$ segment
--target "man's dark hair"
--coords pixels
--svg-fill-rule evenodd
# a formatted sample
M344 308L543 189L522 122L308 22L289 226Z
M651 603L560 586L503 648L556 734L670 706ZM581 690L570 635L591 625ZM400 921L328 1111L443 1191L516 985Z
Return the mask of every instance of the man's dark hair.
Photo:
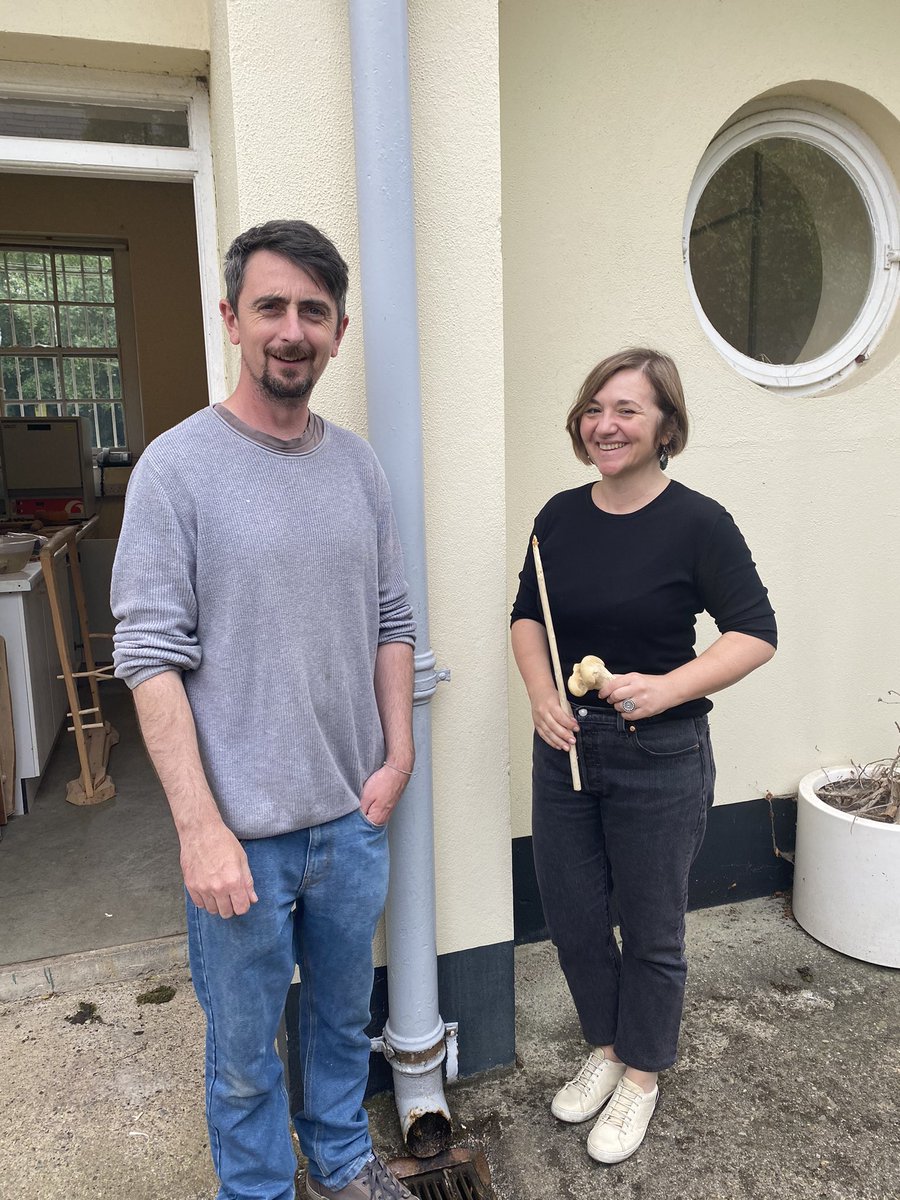
M234 239L225 257L224 268L227 301L235 312L243 285L247 261L256 250L266 250L281 255L305 271L330 294L337 308L337 325L343 320L348 286L348 266L330 239L309 223L299 220L275 220L251 228Z

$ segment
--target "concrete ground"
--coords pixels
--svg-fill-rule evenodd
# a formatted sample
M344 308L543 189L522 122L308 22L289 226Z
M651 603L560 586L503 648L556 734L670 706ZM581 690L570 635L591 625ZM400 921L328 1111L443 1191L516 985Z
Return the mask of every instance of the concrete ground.
M661 1102L642 1149L627 1163L604 1168L590 1162L583 1147L589 1127L561 1126L546 1111L552 1091L577 1068L584 1051L573 1010L548 943L518 949L518 1059L516 1067L461 1082L448 1091L459 1144L485 1149L497 1200L575 1200L609 1193L619 1200L808 1200L885 1200L900 1194L900 972L852 961L817 944L795 925L781 897L692 913L687 920L691 971L679 1065L663 1077ZM210 1200L216 1194L202 1114L202 1021L184 968L173 967L161 978L114 984L89 983L74 992L0 1005L0 1197L21 1200ZM389 1154L402 1151L392 1101L385 1095L370 1103L376 1139ZM137 995L160 982L177 988L167 1004L137 1004ZM97 1021L70 1024L81 1002L96 1004Z
M115 798L95 806L73 806L65 801L66 782L78 776L79 768L73 735L62 731L29 814L13 818L0 832L0 913L4 919L0 936L0 1001L14 994L3 982L4 965L183 935L186 927L177 838L162 790L150 765L139 736L133 704L125 685L118 682L103 684L102 699L105 714L121 736L111 753L108 772L118 787Z

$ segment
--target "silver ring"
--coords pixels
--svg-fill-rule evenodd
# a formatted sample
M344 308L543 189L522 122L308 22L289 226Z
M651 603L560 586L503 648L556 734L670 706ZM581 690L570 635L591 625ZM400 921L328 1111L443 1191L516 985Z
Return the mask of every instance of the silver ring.
M635 711L636 705L634 700L629 698L624 700L622 703L622 711L629 714Z

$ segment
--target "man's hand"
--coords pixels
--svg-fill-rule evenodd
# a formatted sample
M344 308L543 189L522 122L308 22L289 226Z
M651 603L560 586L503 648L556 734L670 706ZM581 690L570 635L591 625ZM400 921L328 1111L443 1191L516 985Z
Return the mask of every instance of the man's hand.
M408 782L409 777L398 770L385 765L373 773L365 782L360 799L360 809L370 823L377 825L386 825Z
M186 887L194 904L212 914L226 918L246 913L257 898L246 854L238 839L222 822L218 821L196 832L182 834L180 861Z

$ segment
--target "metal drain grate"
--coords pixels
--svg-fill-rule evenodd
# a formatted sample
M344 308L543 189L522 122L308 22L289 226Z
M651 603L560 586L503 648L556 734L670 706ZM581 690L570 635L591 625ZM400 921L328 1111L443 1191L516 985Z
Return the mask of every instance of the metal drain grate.
M490 1192L485 1190L482 1182L471 1164L461 1164L404 1181L412 1194L422 1200L489 1200Z
M421 1200L493 1200L493 1193L490 1187L487 1164L482 1153L454 1149L431 1160L426 1170L397 1169L400 1164L391 1164L413 1196ZM405 1160L405 1166L411 1160Z

